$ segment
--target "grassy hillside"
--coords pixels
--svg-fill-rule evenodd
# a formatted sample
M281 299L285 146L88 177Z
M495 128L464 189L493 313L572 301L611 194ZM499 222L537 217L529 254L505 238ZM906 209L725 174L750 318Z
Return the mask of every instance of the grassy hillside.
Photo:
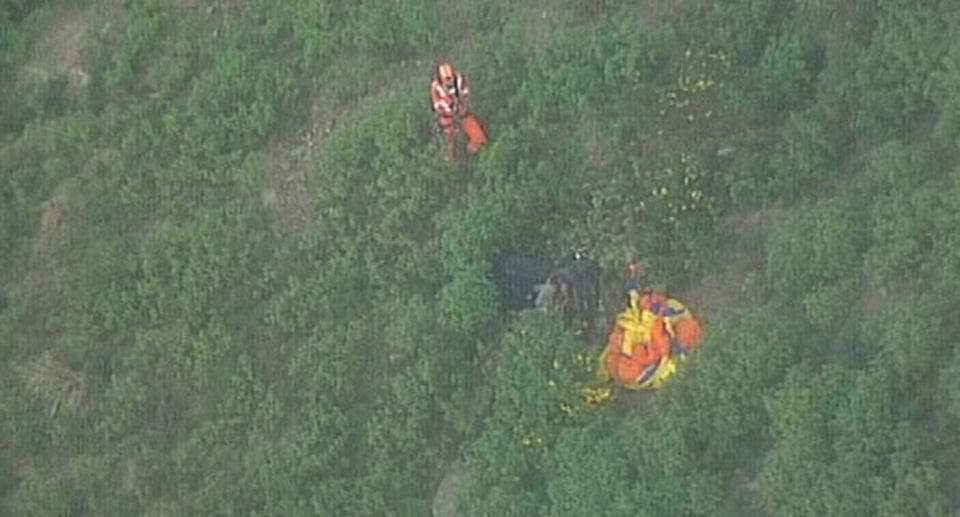
M429 515L441 480L455 462L459 489L437 498L458 503L460 515L950 515L960 510L960 354L955 340L960 271L960 10L947 0L537 1L476 0L438 4L425 1L7 0L0 10L0 515ZM587 241L603 265L611 305L628 260L638 257L657 281L680 295L709 323L702 353L656 393L618 393L620 404L584 406L580 389L592 384L586 343L550 314L509 314L501 308L492 265L500 254L534 252L559 257ZM427 85L439 59L451 59L472 80L474 108L491 130L491 144L477 157L446 164L428 106Z

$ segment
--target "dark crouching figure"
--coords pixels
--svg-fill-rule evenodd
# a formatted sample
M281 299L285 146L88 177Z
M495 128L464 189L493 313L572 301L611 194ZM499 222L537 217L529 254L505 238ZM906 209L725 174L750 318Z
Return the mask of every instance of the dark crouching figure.
M600 306L600 270L598 262L587 255L586 248L581 246L574 254L572 258L551 274L546 285L538 286L537 307L562 313L571 324L576 323L587 329L591 328Z
M495 262L494 280L500 288L502 306L509 310L535 309L561 313L569 323L579 328L591 329L600 306L600 270L598 262L587 255L586 248L581 246L570 259L551 271L551 265L546 261L532 256L505 256Z

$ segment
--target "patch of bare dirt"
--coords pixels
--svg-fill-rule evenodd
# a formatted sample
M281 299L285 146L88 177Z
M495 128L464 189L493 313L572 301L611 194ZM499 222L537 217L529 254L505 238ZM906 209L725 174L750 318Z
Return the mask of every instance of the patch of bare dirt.
M763 270L765 259L763 244L781 214L779 207L728 216L722 220L718 230L721 236L721 248L717 260L717 267L697 284L680 294L685 303L697 313L708 319L727 314L730 310L757 302L754 298L754 287Z
M874 285L868 282L863 291L855 309L855 313L870 316L878 315L884 308L890 306L894 301L894 296L891 291L896 292L909 292L908 287L894 287L892 290L886 287Z
M85 373L69 369L64 359L56 356L49 349L35 360L17 369L28 391L40 397L46 402L48 418L54 419L58 413L74 413L80 411L85 405L88 399L89 383Z
M723 264L718 271L709 274L697 285L689 289L683 298L686 303L700 314L716 317L735 306L743 306L748 301L747 294L754 277L757 265L746 251L737 251L723 259Z
M60 381L75 385L86 383L72 378L73 374L64 370L66 362L62 352L63 339L61 333L50 325L50 317L64 312L67 306L67 300L57 284L57 274L62 264L62 260L72 242L71 238L78 223L73 215L76 201L70 197L78 181L101 166L107 155L106 151L98 150L76 175L61 182L54 191L50 199L42 204L43 211L38 232L26 250L27 265L23 270L12 268L11 274L2 279L10 295L24 303L28 319L22 335L18 335L18 350L26 353L20 368L25 368L27 384L33 386L35 390L45 390L51 393L48 397L51 407L61 408L78 406L73 402L63 403L74 400L74 396L65 396L68 389L56 387ZM33 352L57 355L45 356L39 364Z
M33 250L34 260L39 261L52 258L61 245L57 238L64 226L67 218L68 204L67 195L68 181L60 184L49 201L44 203L45 210L41 218L40 231L34 243Z
M49 301L56 290L54 284L54 275L59 265L58 259L68 246L72 225L70 192L81 178L93 173L102 166L109 154L106 149L98 149L76 176L66 179L57 186L50 199L42 204L43 211L39 231L32 244L30 255L30 265L19 286L22 293L28 298ZM50 129L56 131L55 126Z
M960 435L956 431L956 421L943 411L937 411L931 423L931 431L936 447L944 453L938 455L937 461L943 475L943 482L950 500L955 508L960 507Z
M525 33L527 37L527 45L532 48L537 46L550 35L555 24L554 16L551 14L548 2L542 0L537 2L535 6L531 6L528 16Z
M31 249L29 266L18 287L24 299L31 301L30 306L44 306L56 299L55 272L58 267L58 256L63 249L65 230L68 226L68 222L70 209L67 194L71 182L67 181L58 186L50 200L43 204L44 212L41 218L40 230L35 238Z
M275 214L274 232L280 237L309 230L313 225L315 210L315 198L307 187L305 159L312 154L314 141L311 137L298 144L280 143L274 148L272 165L273 171L269 187L261 193L261 200L264 206Z
M139 499L143 499L142 476L142 468L139 464L138 458L133 454L122 456L118 466L118 483L120 492L125 494L134 495Z
M96 42L98 33L104 33L114 29L123 18L123 3L119 0L106 0L94 4L80 11L67 8L57 18L35 44L31 60L23 67L19 77L21 82L44 82L56 77L66 77L68 81L67 90L72 96L89 82L89 76L83 66L84 55Z
M641 9L640 16L645 25L655 29L667 23L669 23L677 19L686 12L696 10L702 10L706 4L706 0L649 0Z
M760 503L761 498L759 485L755 477L745 468L736 468L730 481L733 500L736 505L740 515L747 517L752 516L760 517L769 515L762 507Z
M182 502L177 501L164 498L158 498L150 502L149 506L146 506L144 513L145 517L159 517L182 514Z
M456 510L457 500L458 495L462 488L464 472L464 466L462 462L458 460L450 465L443 477L438 487L433 501L432 510L433 517L456 517L458 514Z
M379 104L396 93L402 85L418 77L424 77L424 91L428 86L432 61L417 59L399 63L386 80L372 82L379 85L373 92L345 105L338 104L320 91L314 96L308 125L302 130L298 139L293 141L278 141L272 149L270 166L273 170L269 185L260 195L263 206L275 213L274 233L281 237L303 232L313 228L316 211L316 201L307 177L307 170L324 138L343 124L358 117L363 110ZM424 102L424 109L429 109L428 103Z
M52 74L66 74L79 67L81 54L88 44L92 9L75 16L66 16L45 33L36 44L31 62L27 65L28 70L45 78Z

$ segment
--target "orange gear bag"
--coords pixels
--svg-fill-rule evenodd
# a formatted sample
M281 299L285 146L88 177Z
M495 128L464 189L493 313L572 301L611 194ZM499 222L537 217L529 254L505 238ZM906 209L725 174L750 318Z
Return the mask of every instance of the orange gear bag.
M480 122L473 114L465 116L462 120L462 126L467 136L468 140L467 151L472 154L478 152L487 142L488 138L486 132Z

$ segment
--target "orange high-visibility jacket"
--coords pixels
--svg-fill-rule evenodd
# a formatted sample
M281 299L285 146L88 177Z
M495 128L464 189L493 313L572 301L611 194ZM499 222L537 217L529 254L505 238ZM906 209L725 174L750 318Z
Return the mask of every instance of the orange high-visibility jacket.
M431 92L432 108L436 113L442 117L453 117L457 112L462 102L465 102L469 94L469 86L466 77L460 74L456 74L453 86L449 88L444 87L442 83L436 79L432 82L430 88Z

